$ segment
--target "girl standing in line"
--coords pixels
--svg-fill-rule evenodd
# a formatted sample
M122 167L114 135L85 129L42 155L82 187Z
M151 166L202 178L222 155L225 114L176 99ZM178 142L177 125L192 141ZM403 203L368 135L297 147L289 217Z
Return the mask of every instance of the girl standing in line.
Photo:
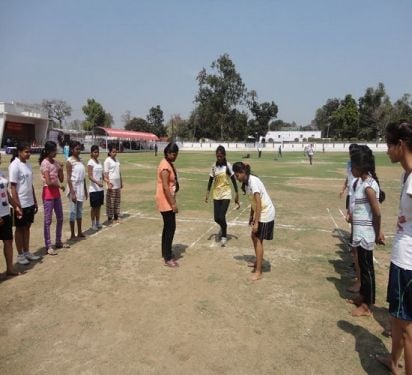
M179 189L179 185L176 171L173 164L176 160L178 155L179 149L176 143L169 143L164 150L164 159L162 159L158 167L157 172L156 200L157 206L162 216L164 224L162 234L162 256L164 260L164 265L170 267L178 267L179 265L173 257L172 250L172 244L176 227L176 213L178 213L178 209L176 201L176 194Z
M15 234L15 243L18 253L17 262L24 265L29 263L29 261L35 261L40 259L40 257L29 252L30 246L30 229L31 225L34 221L34 217L38 210L37 201L33 185L33 176L31 164L28 161L31 155L30 145L28 143L20 142L17 147L16 152L11 160L9 167L9 179L11 186L11 195L16 203L21 208L22 216L14 214Z
M17 216L22 216L22 212L18 204L14 200L7 189L8 185L8 181L4 174L0 171L0 238L3 242L3 250L6 263L6 275L11 277L19 275L19 272L14 268L13 261L13 243L12 220L10 213L10 209L9 202L15 210ZM1 152L0 154L0 164L1 162Z
M230 178L233 184L235 192L235 203L239 209L239 203L238 188L231 165L226 161L226 152L224 147L220 145L216 150L216 161L213 165L210 172L205 201L207 204L212 184L213 184L214 217L215 222L220 226L220 239L222 248L227 242L227 230L226 215L231 199L231 191L229 179Z
M87 164L88 176L90 181L89 190L89 197L91 209L91 213L92 229L97 230L102 228L102 225L100 223L100 209L104 202L103 177L103 168L102 164L98 161L99 153L99 148L96 144L91 147L91 158Z
M404 122L400 124L389 124L386 130L387 153L392 163L400 163L403 169L400 182L401 190L396 233L393 243L387 293L387 300L389 304L389 312L392 318L392 348L390 356L377 356L378 361L385 365L393 374L398 374L398 364L403 351L405 362L405 374L412 375L412 173L412 123Z
M67 178L69 191L70 207L70 221L71 239L76 239L75 230L75 220L77 223L77 238L84 238L85 236L82 231L83 200L88 198L85 176L85 168L80 158L81 146L80 142L74 140L70 145L69 157L66 162Z
M104 179L107 185L106 200L106 207L108 224L110 225L113 220L118 221L120 214L121 192L123 186L122 178L120 170L120 162L116 159L117 153L117 147L114 145L110 145L108 155L104 163Z
M55 213L57 224L56 223L55 245L55 249L68 248L71 246L62 243L63 212L62 203L60 192L60 189L65 190L64 186L62 184L64 180L63 169L63 165L55 159L57 151L57 146L55 142L51 141L47 141L44 148L41 153L39 158L40 170L43 183L42 198L44 209L44 237L46 250L49 255L57 255L57 252L53 249L51 240L50 229L52 221L53 209Z
M255 281L261 279L262 275L263 256L264 252L263 245L263 240L273 240L275 212L275 208L261 180L257 177L251 174L250 166L240 162L236 162L233 166L233 171L238 181L242 183L242 191L248 195L251 204L251 208L249 220L249 224L252 228L251 237L253 243L256 256L256 262L247 265L254 267L254 274L250 280Z
M352 216L353 236L352 245L356 250L358 257L360 272L360 285L359 298L348 302L352 302L358 306L352 312L352 316L369 316L372 314L371 307L375 302L375 279L373 259L373 252L375 244L384 244L384 236L381 230L381 217L379 203L384 200L384 193L380 191L379 182L375 172L375 164L374 157L371 150L366 146L358 146L360 147L351 154L352 175L358 180L354 189L354 206Z

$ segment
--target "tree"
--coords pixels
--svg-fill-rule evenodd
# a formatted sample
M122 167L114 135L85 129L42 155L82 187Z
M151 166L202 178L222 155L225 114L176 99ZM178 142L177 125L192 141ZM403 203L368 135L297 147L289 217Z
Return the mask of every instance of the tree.
M182 119L180 115L178 114L174 114L166 124L167 134L170 139L173 139L178 138L186 140L191 138L191 130L189 126L189 121Z
M270 103L268 102L258 103L254 98L250 106L250 110L255 117L254 126L252 130L252 134L259 136L264 136L269 129L269 121L277 116L278 111L278 107L273 101Z
M126 110L124 113L124 114L121 115L121 119L124 124L125 127L128 123L129 123L132 118L131 116L131 112L130 110Z
M154 107L150 108L149 113L147 116L147 122L151 128L151 132L155 134L159 137L163 137L166 136L166 130L163 123L164 123L163 112L158 104L156 107Z
M101 104L97 102L92 98L87 99L87 104L82 107L83 112L86 116L86 120L84 121L83 126L85 130L92 130L98 126L103 126L106 118L106 114Z
M371 87L367 88L363 97L359 98L359 133L361 137L367 140L370 140L374 138L378 139L379 135L383 132L383 130L386 125L391 109L391 104L389 98L386 94L385 88L383 83L379 83L377 88L375 89Z
M125 125L125 129L130 131L149 132L151 131L150 126L146 120L142 118L138 118L134 117Z
M105 117L103 127L107 128L111 128L111 127L114 122L113 116L109 112L105 112Z
M412 104L411 95L409 94L405 94L393 104L393 108L392 117L391 121L399 122L400 121L405 121L412 122Z
M339 108L340 102L336 97L332 99L328 99L326 103L320 108L316 110L315 118L312 122L315 127L322 131L322 136L328 138L333 137L336 131L331 125L331 118L333 113Z
M198 105L196 109L197 122L199 122L201 133L209 138L219 139L223 139L234 132L228 130L232 126L236 126L237 122L233 120L232 111L239 105L244 104L246 97L246 89L240 75L236 70L235 66L228 54L224 54L211 64L212 73L208 74L205 68L200 71L197 77L199 88L195 101Z
M334 111L330 117L331 123L335 131L339 136L339 137L348 139L353 137L357 137L358 133L359 121L359 113L356 101L355 101L351 95L346 95L345 99L340 102L339 108Z
M56 99L48 100L42 100L42 107L46 110L49 119L52 124L54 124L56 120L60 129L62 128L62 123L65 118L71 116L72 109L70 105L68 105L65 101Z

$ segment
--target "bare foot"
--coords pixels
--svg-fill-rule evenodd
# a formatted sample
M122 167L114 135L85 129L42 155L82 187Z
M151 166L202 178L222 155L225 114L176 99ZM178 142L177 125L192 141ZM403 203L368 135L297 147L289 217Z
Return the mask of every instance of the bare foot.
M14 277L19 275L20 273L14 269L10 269L6 271L6 276L9 277Z
M351 315L354 317L368 316L368 317L372 315L372 311L369 308L365 303L362 303L362 304L353 310L352 309Z
M70 240L76 240L77 238L73 233L70 238Z
M399 374L397 370L398 367L401 367L398 365L397 367L396 365L392 363L391 356L389 355L376 355L375 357L377 361L381 364L388 370L393 374L395 375Z
M76 236L79 238L85 238L86 236L82 233L80 233Z
M262 274L260 273L255 272L251 278L251 281L257 281L261 279L262 278Z

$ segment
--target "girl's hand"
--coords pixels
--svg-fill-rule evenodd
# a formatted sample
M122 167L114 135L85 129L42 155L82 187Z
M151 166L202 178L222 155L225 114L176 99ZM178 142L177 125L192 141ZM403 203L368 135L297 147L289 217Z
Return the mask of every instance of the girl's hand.
M250 217L249 218L249 226L252 226L253 222L254 224L253 216L252 216Z
M239 208L240 210L239 196L237 192L235 195L235 203L237 211Z
M103 187L103 183L102 182L98 182L97 184L99 187Z
M70 192L72 202L75 203L77 202L77 199L76 194L73 190L73 192Z
M38 205L36 201L35 203L34 207L35 205L34 212L36 215L38 211Z
M112 190L113 186L114 185L110 182L108 182L107 186L108 184L108 190Z
M258 223L254 221L253 220L252 227L252 231L253 233L257 233L258 229Z
M204 199L205 203L208 203L208 199L209 193L207 192L206 191L205 200Z
M172 204L172 209L174 213L178 213L178 208L176 204Z
M16 216L19 220L20 219L23 217L23 213L21 208L19 207L21 206L16 206L15 208Z
M385 238L383 233L381 231L378 236L376 238L375 243L378 245L385 245Z

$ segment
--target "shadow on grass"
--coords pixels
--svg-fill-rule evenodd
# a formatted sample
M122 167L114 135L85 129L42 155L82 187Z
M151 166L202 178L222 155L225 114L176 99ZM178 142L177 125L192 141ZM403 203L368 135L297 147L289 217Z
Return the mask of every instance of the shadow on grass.
M358 354L360 362L364 371L368 374L378 375L379 374L387 374L388 370L376 360L375 355L388 355L389 353L382 341L362 326L356 325L344 320L339 320L336 325L344 331L352 335L355 339L355 350Z
M174 244L172 247L172 252L174 255L174 257L177 261L185 256L183 255L188 247L188 245L180 244Z
M243 261L246 263L254 263L256 259L255 256L249 255L237 255L239 256L234 256L234 259L239 261ZM262 268L262 272L271 272L271 266L270 262L264 259L263 261Z

